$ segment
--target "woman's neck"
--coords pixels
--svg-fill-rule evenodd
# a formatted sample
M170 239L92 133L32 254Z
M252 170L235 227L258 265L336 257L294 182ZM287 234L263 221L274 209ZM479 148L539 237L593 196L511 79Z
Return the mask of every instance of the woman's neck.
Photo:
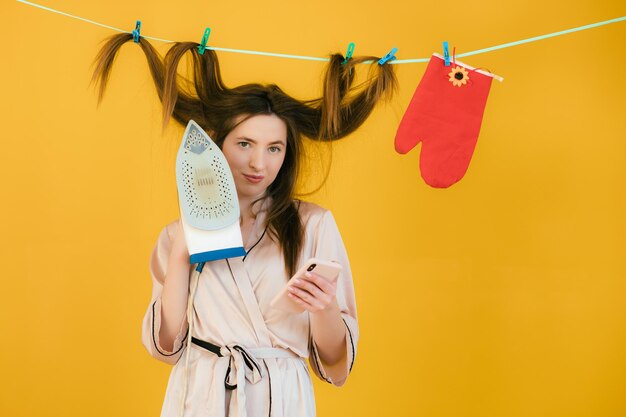
M241 222L243 224L255 219L260 209L262 202L264 199L261 195L256 197L252 197L240 198L239 201L240 212Z
M244 244L245 245L250 245L249 237L255 227L257 215L258 215L261 209L264 199L259 200L257 199L244 200L239 199L240 209L240 227Z

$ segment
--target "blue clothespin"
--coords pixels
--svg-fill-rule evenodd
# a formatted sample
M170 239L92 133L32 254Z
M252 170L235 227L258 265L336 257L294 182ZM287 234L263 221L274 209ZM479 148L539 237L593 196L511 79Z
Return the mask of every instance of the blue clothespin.
M204 32L200 45L198 46L198 50L201 55L203 55L206 49L206 47L209 37L211 30L211 29L207 27Z
M379 65L383 65L389 61L395 60L397 58L393 55L397 52L398 48L394 48L389 52L382 58L381 58L378 62Z
M354 52L355 46L355 45L352 41L348 46L344 61L343 60L342 65L346 64L352 57Z
M446 41L443 42L444 58L444 62L445 66L450 66L450 58L448 42Z
M132 32L134 42L137 43L139 42L141 26L141 21L139 20L136 21L136 26L134 30Z

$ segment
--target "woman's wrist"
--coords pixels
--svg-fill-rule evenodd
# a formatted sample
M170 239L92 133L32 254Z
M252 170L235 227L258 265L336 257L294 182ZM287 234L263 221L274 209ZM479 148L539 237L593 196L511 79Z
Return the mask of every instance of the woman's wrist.
M341 311L337 302L336 297L324 308L314 312L310 312L310 314L316 317L321 318L326 318L335 316L340 317Z

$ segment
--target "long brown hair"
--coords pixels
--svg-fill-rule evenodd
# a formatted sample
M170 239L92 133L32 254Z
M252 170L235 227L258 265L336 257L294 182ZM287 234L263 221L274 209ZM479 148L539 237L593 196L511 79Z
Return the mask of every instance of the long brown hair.
M163 127L173 118L184 127L191 118L208 132L220 148L227 134L244 120L255 115L275 115L283 121L287 128L287 142L285 159L276 179L268 188L266 194L271 200L266 219L266 225L271 235L277 239L281 247L289 277L295 272L303 239L303 230L294 196L299 170L303 136L315 141L335 140L347 136L363 124L379 100L390 97L396 87L396 79L392 65L377 65L378 58L367 56L350 58L346 63L341 54L332 54L324 77L323 94L320 98L304 101L296 99L285 93L276 85L248 84L229 89L222 81L217 56L213 50L206 49L203 55L198 52L199 43L189 42L174 43L163 59L144 37L138 42L147 58L149 68L163 108ZM98 85L98 100L102 99L114 60L121 46L133 38L132 34L118 34L108 39L97 55L92 81ZM191 54L191 79L178 75L178 66L181 59L187 53ZM355 85L356 65L372 61L365 82Z

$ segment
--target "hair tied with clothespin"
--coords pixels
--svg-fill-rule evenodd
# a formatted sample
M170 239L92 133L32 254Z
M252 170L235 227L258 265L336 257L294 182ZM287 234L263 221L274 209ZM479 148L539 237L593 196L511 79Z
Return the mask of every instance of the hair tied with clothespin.
M203 55L206 49L211 30L208 26L205 30L200 43L198 47L198 51L200 55Z
M397 52L398 48L393 47L384 57L382 57L378 62L379 65L383 65L390 61L394 60L396 59L395 54Z
M137 19L135 29L132 31L133 39L135 43L139 43L141 35L140 33L141 29L141 21Z
M352 42L350 42L347 48L347 51L344 59L342 63L340 64L344 65L347 64L350 59L352 58L355 48L355 44Z

